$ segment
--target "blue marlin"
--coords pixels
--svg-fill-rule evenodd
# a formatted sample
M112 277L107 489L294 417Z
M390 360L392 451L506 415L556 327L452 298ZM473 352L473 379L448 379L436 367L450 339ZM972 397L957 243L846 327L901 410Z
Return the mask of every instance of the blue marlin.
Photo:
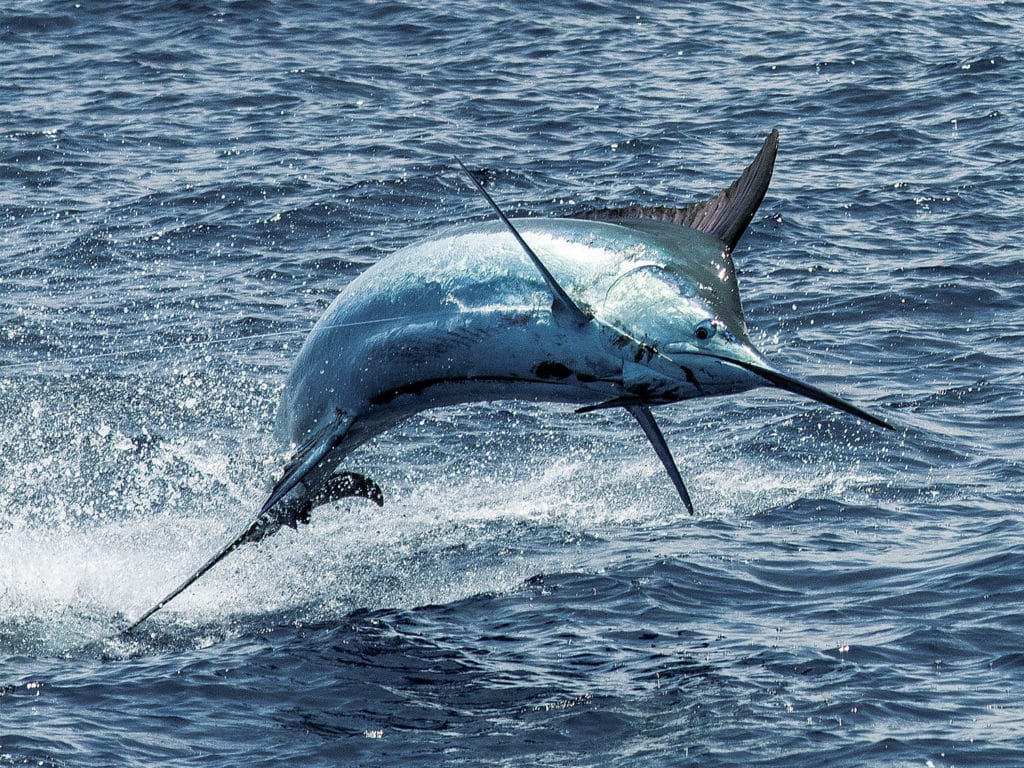
M728 395L766 386L782 389L839 409L890 430L886 421L770 365L749 339L732 254L767 192L778 148L778 132L773 130L752 162L731 186L703 202L679 207L629 207L584 211L562 218L507 218L473 174L457 161L497 215L497 221L464 225L401 249L369 268L347 285L312 329L297 357L282 396L277 423L280 438L296 447L254 521L171 593L124 631L129 633L237 547L261 539L284 526L307 522L312 508L347 496L362 496L382 506L384 493L370 478L340 469L344 459L362 444L422 410L470 402L509 399L570 403L581 413L610 408L626 409L643 429L686 508L693 514L692 501L651 408L693 398Z

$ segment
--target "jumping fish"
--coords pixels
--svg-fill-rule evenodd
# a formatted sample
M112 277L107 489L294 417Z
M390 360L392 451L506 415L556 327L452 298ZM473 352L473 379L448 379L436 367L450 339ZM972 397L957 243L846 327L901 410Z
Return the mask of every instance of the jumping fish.
M562 218L507 218L473 174L457 161L497 215L498 221L468 224L401 249L366 270L346 286L311 331L297 357L281 399L276 429L284 441L297 446L254 521L161 601L123 631L131 632L237 547L261 539L284 526L305 523L314 507L345 497L362 496L382 506L384 493L369 477L338 469L344 458L362 444L422 410L468 402L513 399L575 404L578 414L611 407L628 410L644 431L686 508L693 514L693 504L651 407L693 398L727 395L765 386L783 389L842 410L881 427L893 429L886 421L770 365L749 339L731 255L766 194L778 150L778 132L772 130L753 162L731 186L703 202L681 207L630 207L585 211Z

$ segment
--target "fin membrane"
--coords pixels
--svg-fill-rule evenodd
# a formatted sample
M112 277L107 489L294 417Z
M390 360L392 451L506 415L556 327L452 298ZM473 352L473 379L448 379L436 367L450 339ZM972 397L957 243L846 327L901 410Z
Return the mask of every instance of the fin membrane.
M298 448L283 469L282 475L275 485L267 499L261 507L260 514L266 513L279 503L284 497L310 473L317 469L322 476L322 464L330 452L341 443L354 421L354 417L339 411L334 420L316 432Z
M670 222L706 233L723 242L729 251L733 250L754 216L764 197L770 182L778 147L778 130L772 130L755 159L731 186L705 201L681 207L645 206L629 206L621 208L585 211L572 214L568 218L588 219L628 225L630 220L650 220Z

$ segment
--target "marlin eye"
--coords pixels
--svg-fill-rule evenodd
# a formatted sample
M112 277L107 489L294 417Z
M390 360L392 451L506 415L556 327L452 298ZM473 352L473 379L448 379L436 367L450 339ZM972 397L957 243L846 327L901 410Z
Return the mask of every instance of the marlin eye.
M696 326L695 331L696 338L703 341L708 339L715 335L717 327L713 320L704 320Z

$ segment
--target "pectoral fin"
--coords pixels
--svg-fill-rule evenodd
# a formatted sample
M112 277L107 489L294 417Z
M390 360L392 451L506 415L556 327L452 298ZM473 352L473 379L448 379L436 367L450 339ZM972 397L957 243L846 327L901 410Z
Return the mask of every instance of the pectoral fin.
M521 235L478 180L456 156L456 161L488 203L513 236L545 280L554 297L554 309L580 325L585 325L593 318L578 306L557 281L530 246L525 241Z
M679 495L690 514L694 515L694 508L691 500L666 441L649 408L643 405L628 405L624 408L637 420L664 466Z

